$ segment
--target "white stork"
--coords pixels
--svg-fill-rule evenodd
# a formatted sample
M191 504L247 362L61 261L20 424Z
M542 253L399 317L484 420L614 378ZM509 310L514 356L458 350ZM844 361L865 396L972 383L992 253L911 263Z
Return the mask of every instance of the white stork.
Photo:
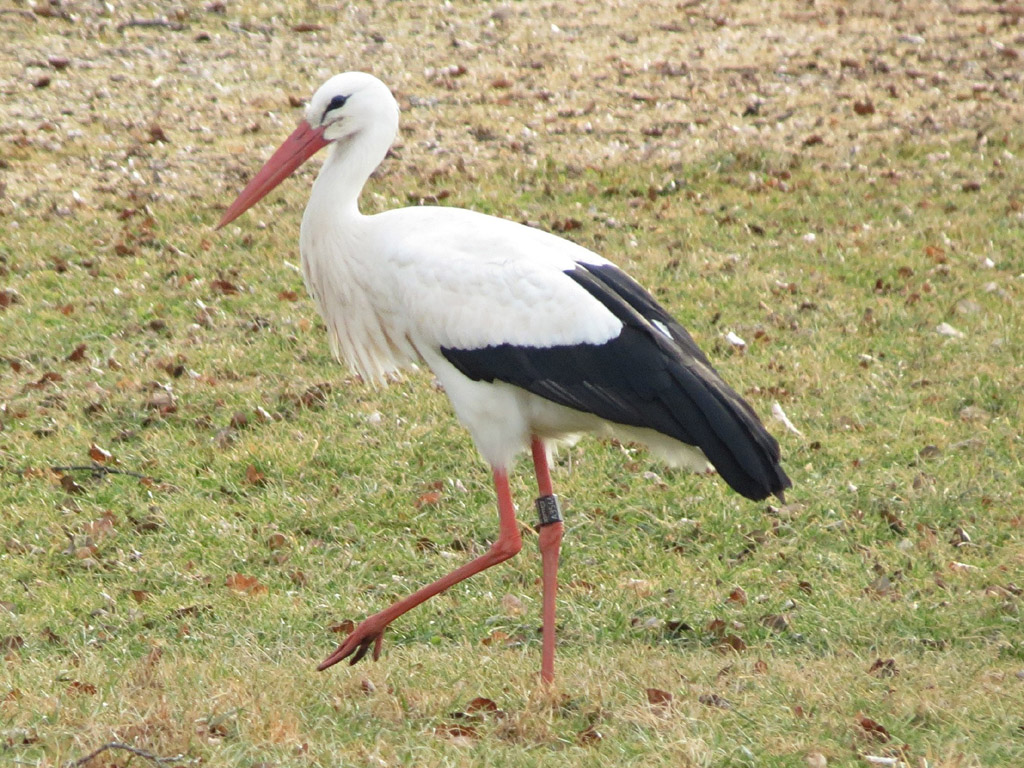
M304 281L327 327L332 352L365 380L378 382L407 363L422 360L432 369L492 471L498 502L500 536L486 553L360 623L319 667L320 671L350 656L353 665L373 647L373 659L379 658L384 629L398 616L453 585L517 554L522 547L507 475L517 454L530 446L538 484L543 582L542 680L554 678L556 572L563 527L548 469L550 443L588 432L642 442L672 464L706 472L713 467L732 488L754 501L782 493L791 483L779 463L779 447L747 402L725 383L685 329L636 282L606 259L563 238L503 219L453 207L408 207L366 216L360 213L357 200L367 179L385 157L398 132L399 107L386 85L367 73L351 72L333 76L314 94L299 125L228 208L217 228L236 219L321 148L332 147L315 182L302 220L300 246Z

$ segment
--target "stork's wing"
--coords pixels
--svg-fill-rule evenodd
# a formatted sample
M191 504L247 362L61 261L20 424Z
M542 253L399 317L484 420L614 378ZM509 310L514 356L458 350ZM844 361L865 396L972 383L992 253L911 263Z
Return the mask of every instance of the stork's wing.
M700 449L734 490L754 500L781 493L791 483L779 464L779 447L748 404L723 381L687 331L642 288L620 269L602 260L596 263L578 262L560 275L600 304L617 323L618 331L599 340L581 340L567 343L562 333L559 343L489 343L483 346L441 345L442 355L466 376L474 380L507 382L557 403L620 424L651 429ZM585 314L597 317L597 311L592 308Z

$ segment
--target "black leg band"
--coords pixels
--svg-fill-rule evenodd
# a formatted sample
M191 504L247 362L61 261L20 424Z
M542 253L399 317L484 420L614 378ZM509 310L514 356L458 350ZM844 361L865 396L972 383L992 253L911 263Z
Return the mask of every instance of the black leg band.
M555 494L542 496L537 498L535 502L539 517L539 525L542 527L554 523L563 521L557 497Z

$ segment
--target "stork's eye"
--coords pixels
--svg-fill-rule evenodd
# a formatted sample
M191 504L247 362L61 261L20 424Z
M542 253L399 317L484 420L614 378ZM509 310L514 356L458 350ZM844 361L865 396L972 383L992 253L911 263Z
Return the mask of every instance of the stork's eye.
M322 118L326 117L327 113L331 112L332 110L339 109L345 105L348 97L344 95L336 95L331 100L324 111Z

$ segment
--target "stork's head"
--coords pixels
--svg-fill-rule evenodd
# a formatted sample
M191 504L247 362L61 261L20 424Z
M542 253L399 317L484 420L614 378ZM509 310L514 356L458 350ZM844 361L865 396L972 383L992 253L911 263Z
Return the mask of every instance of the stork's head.
M223 215L218 228L225 226L262 198L320 149L331 144L346 145L361 136L366 137L368 151L379 152L374 164L381 160L397 134L399 106L384 83L372 75L361 72L346 72L330 78L314 94L299 125L253 178Z
M398 121L398 105L386 85L374 76L363 72L347 72L331 77L314 94L306 110L305 122L315 130L320 131L325 141L340 141L362 132L369 131L386 135L390 143L397 133Z

